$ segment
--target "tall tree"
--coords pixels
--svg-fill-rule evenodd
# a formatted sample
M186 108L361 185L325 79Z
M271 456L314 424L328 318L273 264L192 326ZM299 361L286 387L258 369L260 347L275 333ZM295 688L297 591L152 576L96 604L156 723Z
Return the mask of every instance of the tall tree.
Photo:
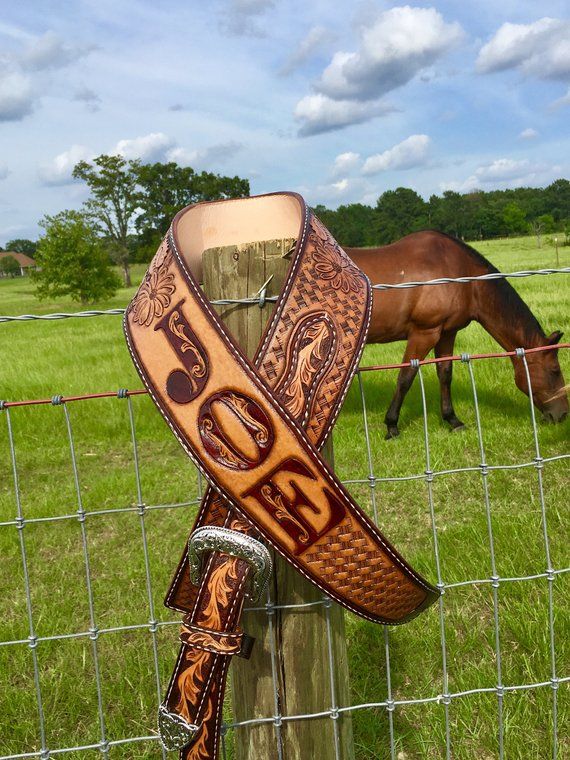
M36 258L39 268L30 274L37 285L36 296L41 299L68 295L75 301L85 304L110 298L120 286L120 280L112 269L108 255L95 229L80 211L64 211L54 216L46 216L39 224L45 231L38 244Z
M92 195L85 204L86 213L99 231L107 238L112 259L122 268L125 286L131 286L130 270L131 252L128 239L134 227L134 221L139 212L140 202L140 194L137 188L137 172L140 165L138 161L128 161L121 156L111 156L103 154L94 159L92 163L81 161L74 167L73 176L86 182Z
M374 232L374 210L369 206L357 203L339 206L335 212L328 211L324 206L316 206L315 212L323 222L331 231L340 244L349 247L362 247L375 245Z
M36 251L37 243L33 241L26 239L14 239L7 242L6 246L6 250L25 254L31 257L33 257Z
M397 189L384 192L377 201L375 220L375 234L379 243L390 243L402 237L411 232L426 228L428 224L428 205L417 192L409 188L399 187Z
M528 228L528 224L526 220L526 214L522 208L515 202L511 202L506 205L503 210L503 221L508 234L524 234Z
M175 213L188 204L224 198L235 198L248 196L250 191L248 180L237 177L228 177L206 172L197 173L190 167L182 167L173 162L163 163L158 162L150 164L138 164L134 169L139 191L139 200L141 212L137 218L135 224L140 237L140 243L146 252L153 254L161 238L166 232Z

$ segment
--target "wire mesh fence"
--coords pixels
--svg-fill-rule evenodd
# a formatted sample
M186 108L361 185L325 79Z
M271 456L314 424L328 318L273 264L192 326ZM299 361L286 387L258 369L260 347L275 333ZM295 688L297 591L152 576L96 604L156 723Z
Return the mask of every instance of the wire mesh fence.
M368 686L357 661L350 668L358 673L350 704L339 704L335 695L335 665L329 625L323 646L327 648L332 699L320 712L303 715L283 714L279 698L276 653L272 651L274 714L235 723L228 706L222 744L223 758L233 757L232 738L244 725L271 724L275 734L275 757L281 757L282 728L292 721L332 719L334 741L321 757L342 759L336 727L344 715L371 717L356 724L358 758L489 757L477 748L490 745L493 757L563 757L568 746L561 715L561 691L570 681L560 621L570 572L567 545L560 530L564 474L558 471L570 457L553 438L545 452L534 405L520 397L527 414L516 421L522 445L513 461L493 430L493 462L488 454L485 402L481 402L479 374L509 353L453 356L466 382L472 434L466 443L435 446L429 367L439 360L412 361L418 370L419 412L414 430L414 454L390 470L380 438L371 378L383 378L402 364L361 367L339 423L338 465L343 480L377 522L400 546L394 508L411 499L414 511L401 528L407 556L422 542L415 559L442 592L427 625L415 620L412 641L426 643L419 657L428 674L400 678L406 667L402 632L353 621L348 631L360 658L381 675ZM0 534L6 571L0 656L1 703L0 760L59 757L166 757L154 728L154 714L163 695L176 646L174 633L167 630L180 623L159 603L202 494L203 480L166 435L158 441L152 429L159 424L143 391L121 391L1 403L3 482ZM449 509L464 498L476 512L483 531L476 532L463 511L466 531L448 540ZM463 701L487 698L482 725L461 727ZM526 707L508 705L513 695L522 695L541 728L535 742L524 738ZM423 749L409 749L404 737L435 721L439 726ZM263 610L271 628L277 608L286 614L299 612L300 605L274 605L269 592ZM325 597L302 610L327 615L331 602ZM516 529L534 519L532 540L525 546ZM532 388L528 351L518 350L528 384ZM475 652L473 666L460 678L460 659ZM438 491L439 483L452 483L444 500ZM495 487L494 478L510 478L502 491ZM540 348L567 353L570 344ZM476 609L465 590L483 599ZM510 735L522 732L522 742L513 744ZM505 561L510 546L518 561ZM411 710L407 728L399 717ZM481 731L494 736L490 742L479 737ZM483 622L475 619L482 609L487 617ZM533 648L543 653L535 664Z

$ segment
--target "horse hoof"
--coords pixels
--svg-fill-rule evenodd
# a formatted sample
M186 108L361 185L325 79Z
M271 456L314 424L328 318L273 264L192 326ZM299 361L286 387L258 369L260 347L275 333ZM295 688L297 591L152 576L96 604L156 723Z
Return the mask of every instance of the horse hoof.
M389 427L385 437L385 440L389 440L395 438L399 436L399 432L398 428L392 427L390 429Z
M460 424L456 424L452 425L451 430L452 433L463 431L466 429L466 425L463 423L458 423Z

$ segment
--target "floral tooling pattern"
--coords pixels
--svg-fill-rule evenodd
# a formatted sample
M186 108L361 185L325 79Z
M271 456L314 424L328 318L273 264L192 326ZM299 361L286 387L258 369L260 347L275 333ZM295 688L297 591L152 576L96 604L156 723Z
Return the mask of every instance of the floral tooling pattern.
M350 291L358 292L361 286L361 273L343 252L319 220L314 216L309 238L314 247L312 255L315 263L315 268L321 278L325 280L329 280L332 288L349 295Z
M131 306L132 320L144 326L149 326L155 319L163 315L170 302L175 289L173 273L169 272L169 267L172 260L166 241L163 241L149 268L147 273L137 292Z

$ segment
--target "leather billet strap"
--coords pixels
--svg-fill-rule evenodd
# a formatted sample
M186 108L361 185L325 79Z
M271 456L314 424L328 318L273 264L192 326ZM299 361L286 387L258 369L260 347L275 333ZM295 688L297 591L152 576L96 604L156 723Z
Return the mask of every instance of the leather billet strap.
M360 358L370 318L371 296L369 283L297 195L285 193L191 206L177 215L124 319L130 352L149 392L184 449L203 470L211 485L202 503L196 526L224 526L263 538L316 585L347 608L375 622L397 624L410 619L436 599L438 593L408 565L351 498L318 453L335 420ZM297 240L285 286L252 364L247 360L203 295L199 285L202 250L210 247L292 236ZM187 636L167 695L167 706L198 731L184 757L205 758L215 755L222 687L230 655L194 647ZM188 612L187 625L233 634L237 626L250 565L242 559L214 552L206 566L200 587L191 584L185 557L179 567L167 599L168 605ZM208 726L209 735L200 752L194 750ZM208 621L215 606L217 619Z

